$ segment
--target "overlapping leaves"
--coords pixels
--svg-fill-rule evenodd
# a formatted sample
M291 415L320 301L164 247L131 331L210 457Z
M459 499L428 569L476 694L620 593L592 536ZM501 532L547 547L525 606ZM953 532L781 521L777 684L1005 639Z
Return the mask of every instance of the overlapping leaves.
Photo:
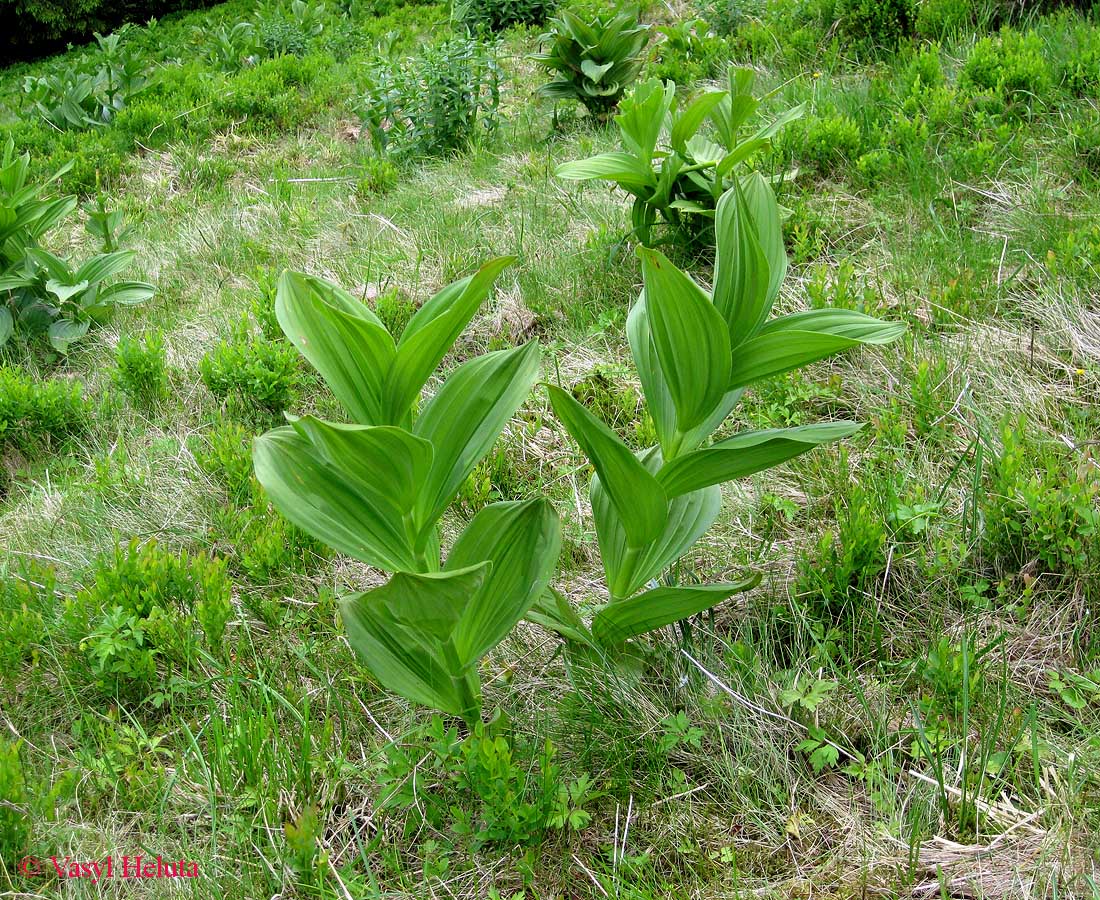
M715 288L709 293L655 249L640 249L644 289L628 320L628 339L660 444L636 456L607 426L564 391L549 387L554 411L595 468L591 500L610 599L595 615L588 639L609 646L705 609L756 583L754 578L718 585L660 585L655 580L705 533L720 512L719 484L769 469L825 443L848 437L861 427L854 422L841 422L744 432L706 444L736 405L745 386L857 346L882 344L897 338L905 327L846 310L817 310L769 319L787 264L780 231L778 206L768 181L755 174L735 183L718 201ZM578 626L561 615L560 605L542 604L537 619L575 640ZM724 109L724 126L734 130L745 105Z
M761 104L752 94L754 75L751 70L730 68L726 90L708 90L681 107L676 96L676 85L652 79L639 84L621 103L621 112L615 117L624 149L562 164L554 172L558 177L580 181L597 179L613 181L635 198L632 215L635 236L646 246L655 246L664 239L694 242L709 234L719 200L736 181L736 167L755 153L767 147L772 137L785 125L802 115L802 107L794 107L746 136L743 128ZM771 271L777 285L783 276L773 256ZM748 267L747 278L755 269L751 257L743 257L738 262ZM655 226L661 221L672 230L671 236L660 235ZM727 232L728 222L719 222L715 230L720 236Z
M407 698L474 721L481 711L477 661L506 635L547 587L560 550L559 521L546 500L491 504L471 519L441 566L438 522L461 485L491 447L530 391L539 367L537 343L478 356L459 365L421 409L419 403L424 386L490 292L494 281L511 259L500 258L439 292L419 309L396 342L375 314L332 283L296 273L284 273L279 283L275 312L285 333L321 375L354 422L327 422L312 416L297 417L256 439L254 450L256 473L274 504L294 523L338 551L394 574L383 587L342 599L342 610L351 645L383 685Z

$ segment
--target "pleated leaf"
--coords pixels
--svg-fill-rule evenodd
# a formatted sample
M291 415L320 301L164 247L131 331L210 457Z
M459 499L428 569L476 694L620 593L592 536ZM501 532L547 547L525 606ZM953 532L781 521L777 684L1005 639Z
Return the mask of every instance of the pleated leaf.
M454 633L454 644L459 660L471 666L505 637L545 591L553 574L560 551L560 529L558 517L551 504L545 498L526 501L497 503L486 506L476 514L454 544L444 567L446 572L488 561L492 564L480 588L467 605Z
M789 428L745 432L676 458L665 464L657 474L657 479L671 497L740 478L771 468L824 444L843 439L857 432L863 426L853 422L836 422Z
M387 571L417 571L418 566L401 511L385 493L385 484L369 485L351 478L343 467L332 464L312 442L289 425L269 431L254 441L253 454L256 475L272 502L290 521L335 550Z
M676 267L660 251L640 250L648 320L661 371L676 410L677 430L687 432L702 422L718 405L727 389L730 370L730 343L724 320L707 295L691 278Z
M276 299L276 316L286 336L319 373L352 419L362 425L401 424L384 418L382 405L384 380L396 353L393 339L378 318L368 309L340 288L321 279L293 272L284 272L279 280Z
M415 434L431 443L434 449L433 463L416 508L416 522L420 528L431 527L443 513L463 482L496 441L507 422L525 401L538 373L540 354L537 342L533 341L518 348L493 352L474 358L457 367L440 389L425 406L414 427Z
M605 605L596 613L592 623L592 633L598 642L607 647L618 645L630 638L658 629L712 608L735 594L752 588L761 581L758 574L736 583L674 587L658 587L635 596Z
M515 257L502 257L487 262L476 273L445 288L424 304L410 320L398 343L395 357L385 377L382 393L383 419L389 422L401 422L413 407L424 385L488 296L499 273L514 261Z
M656 539L664 527L667 517L667 499L663 490L634 454L611 429L563 389L547 385L550 400L556 415L593 465L622 526L629 547L640 548Z

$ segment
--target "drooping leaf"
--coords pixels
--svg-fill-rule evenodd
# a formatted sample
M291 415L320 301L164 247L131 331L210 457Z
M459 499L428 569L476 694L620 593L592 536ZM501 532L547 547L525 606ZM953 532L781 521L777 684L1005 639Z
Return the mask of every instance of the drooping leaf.
M649 194L656 186L656 179L649 165L641 162L637 157L618 151L613 151L599 154L586 159L563 163L555 169L555 176L566 179L580 181L594 179L613 180L626 190Z
M817 310L774 319L766 324L757 335L734 349L730 380L730 388L740 387L762 379L790 371L856 346L885 344L898 338L907 328L903 323L884 322L862 314L843 310Z
M549 384L547 389L556 415L593 465L610 502L618 516L630 547L640 548L656 539L664 527L667 519L667 500L660 485L615 433L567 392Z
M760 575L753 575L739 582L733 583L671 587L661 586L629 598L610 603L600 608L592 621L592 635L607 648L617 645L628 639L668 625L712 608L735 594L755 587L760 581Z
M670 497L744 477L771 468L823 444L840 440L857 432L863 426L853 422L835 422L796 427L745 432L669 461L657 472L657 478Z
M324 543L340 552L387 571L418 571L424 566L417 558L401 511L386 493L386 484L369 485L349 477L345 470L332 464L312 442L288 425L269 431L254 441L253 454L256 475L273 504L293 523Z
M0 347L4 346L10 338L14 330L14 322L10 310L5 306L0 306Z
M48 327L48 340L52 347L60 353L67 353L69 346L87 334L91 323L88 319L77 320L61 318L54 321Z
M476 710L470 709L463 683L476 685L476 673L455 672L446 665L440 641L425 640L426 634L405 626L394 617L392 610L401 607L410 595L432 592L435 605L459 604L477 590L488 566L437 575L433 578L402 573L395 574L385 586L363 593L341 598L341 613L351 647L382 685L409 700L467 719L476 715ZM426 603L417 600L417 610L424 611Z
M318 450L327 463L363 485L364 489L383 494L402 514L411 512L418 494L430 471L433 455L431 444L399 428L391 426L365 426L326 422L311 416L291 418L291 426Z

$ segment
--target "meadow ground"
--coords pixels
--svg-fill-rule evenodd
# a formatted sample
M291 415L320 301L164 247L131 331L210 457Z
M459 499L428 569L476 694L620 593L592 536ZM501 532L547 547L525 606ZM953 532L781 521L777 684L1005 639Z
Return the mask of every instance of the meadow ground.
M332 397L273 321L275 278L286 267L342 284L398 331L420 302L494 255L518 258L444 365L538 337L544 349L542 379L569 388L635 448L654 442L624 330L642 279L624 193L554 178L556 165L618 146L617 128L536 96L538 25L505 30L491 49L503 76L494 123L460 152L413 160L376 151L362 113L372 79L453 28L447 7L330 5L278 55L238 69L218 65L217 29L250 18L251 4L233 2L131 31L126 39L158 76L108 127L57 131L26 99L23 79L59 71L81 51L0 70L0 123L39 178L76 159L54 188L124 212L136 260L126 275L155 285L152 301L117 313L62 356L12 340L0 372L0 896L581 898L885 897L1100 898L1100 300L1100 24L1073 7L1019 15L999 31L990 22L1004 11L928 3L901 42L820 4L650 6L642 17L657 26L643 75L675 78L688 94L735 64L755 69L765 120L800 102L807 108L751 165L788 176L777 186L791 268L776 309L841 307L907 323L901 342L842 355L751 389L726 430L795 426L838 417L867 423L856 436L725 487L721 518L678 571L684 581L760 572L761 584L708 613L648 635L631 665L611 665L565 649L556 634L523 622L482 664L486 711L501 711L494 727L474 734L383 689L350 651L335 597L381 583L379 572L327 549L281 517L253 478L249 442L292 410L335 415ZM563 562L554 584L584 615L603 583L586 488L591 470L537 388L459 492L445 534L492 500L548 496L563 519ZM139 854L198 863L196 879L60 879L48 857L85 861ZM121 596L156 605L174 597L229 598L224 630L176 613L126 621ZM96 250L80 211L47 235L50 250L80 261ZM712 276L706 255L667 251L704 283ZM38 876L18 870L26 854L45 861Z

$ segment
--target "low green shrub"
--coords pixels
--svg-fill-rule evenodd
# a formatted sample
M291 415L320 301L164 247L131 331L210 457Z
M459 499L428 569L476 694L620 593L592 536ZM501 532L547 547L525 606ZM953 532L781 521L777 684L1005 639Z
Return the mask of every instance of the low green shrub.
M53 569L35 562L22 564L17 570L0 573L0 664L6 673L15 671L27 661L34 659L47 631L47 621L52 625L55 611L54 596L56 577Z
M483 30L491 32L498 32L514 25L542 25L557 6L557 0L457 0L454 6L454 19L474 31Z
M916 5L916 15L913 25L913 30L919 37L932 40L941 40L962 32L974 26L978 16L978 12L974 0L920 0Z
M96 567L93 582L68 602L66 613L72 628L90 627L79 644L86 654L96 686L108 695L132 702L146 700L158 680L158 665L169 674L195 663L197 647L194 623L198 624L209 651L220 656L225 625L232 613L231 588L224 562L201 555L168 552L152 541L140 546L135 538L124 548L116 548L113 556L100 559Z
M808 117L804 122L786 132L781 149L790 155L796 164L809 167L821 175L829 175L859 159L864 147L864 139L859 125L850 116L833 114Z
M311 41L323 32L324 4L308 2L304 0L291 0L290 5L284 6L276 2L269 2L263 5L256 17L254 31L256 41L270 57L286 55L303 56L308 52Z
M363 120L377 152L401 159L441 156L464 150L480 137L491 134L496 128L500 97L501 71L490 46L475 38L453 38L423 50L416 56L400 60L378 59L368 68L366 93L363 104Z
M656 30L663 36L655 48L653 62L648 71L650 75L662 81L672 81L681 86L687 86L699 81L713 77L719 70L723 58L728 52L726 43L720 38L709 33L703 20L691 20L660 27Z
M239 404L243 408L254 406L267 413L278 413L290 406L300 384L298 357L293 347L283 341L273 341L261 336L252 336L242 324L230 338L220 341L216 347L204 355L200 363L200 374L204 384L218 400Z
M914 0L836 0L836 11L843 33L851 39L872 49L883 48L888 49L893 48L912 34L916 12Z
M10 873L16 872L15 867L28 851L31 834L30 796L25 781L20 755L22 741L11 741L0 737L0 866Z
M990 556L1016 571L1033 560L1038 562L1042 574L1071 575L1093 572L1100 563L1100 477L1088 457L1070 458L1058 447L1044 447L1029 439L1026 420L1005 422L1001 430L1001 452L991 461L982 505L986 526L984 543Z
M200 469L215 480L226 492L231 502L238 506L246 505L252 497L253 471L250 447L252 436L242 425L229 421L223 421L208 433L194 437L189 443L191 451Z
M162 332L158 330L149 333L142 339L132 338L126 335L121 336L116 351L116 381L125 393L135 401L142 404L151 405L165 400L168 395L168 371L166 351Z
M38 380L23 370L10 367L0 367L0 448L13 446L25 452L41 449L56 449L72 437L85 432L91 423L93 406L84 396L81 383L64 379Z
M556 760L556 749L549 740L540 746L516 746L492 725L476 723L468 736L460 740L456 728L446 728L437 715L427 727L404 742L388 744L378 778L381 796L380 807L388 817L400 813L407 825L428 825L434 833L454 835L461 846L474 850L487 844L511 846L532 844L542 840L549 829L580 830L592 819L586 806L598 796L587 774L567 783ZM418 792L412 786L411 772L422 766L430 774L431 790Z
M980 38L974 45L963 64L959 77L959 89L973 93L985 91L1000 96L1006 101L1028 106L1046 96L1053 84L1051 71L1045 57L1041 38L1034 32L1022 33L1006 28L999 35Z

